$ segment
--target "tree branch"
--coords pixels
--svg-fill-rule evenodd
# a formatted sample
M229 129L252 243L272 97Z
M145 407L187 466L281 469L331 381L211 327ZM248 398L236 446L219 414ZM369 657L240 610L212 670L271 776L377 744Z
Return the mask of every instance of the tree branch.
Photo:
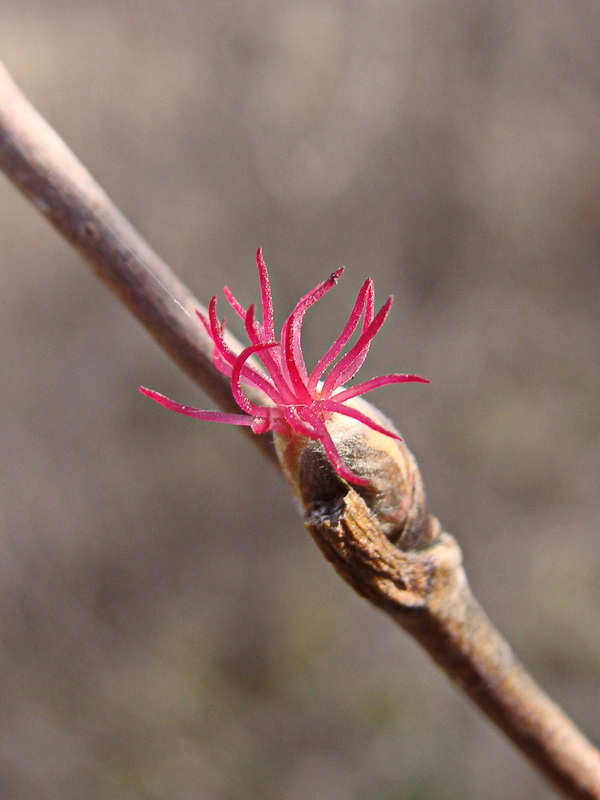
M600 798L600 754L564 713L539 687L516 658L508 644L493 626L471 592L462 565L462 554L454 537L441 531L438 521L430 516L424 525L433 541L423 549L400 550L384 536L362 498L348 486L345 495L312 510L306 519L306 525L320 549L336 570L357 592L386 613L418 641L435 661L467 695L567 797L591 800Z
M0 62L0 167L9 178L89 264L97 275L120 299L181 368L223 409L238 413L239 409L232 397L229 380L214 368L212 361L213 345L196 316L196 310L205 311L204 307L131 225L68 147L23 95ZM272 460L276 460L270 437L251 435L252 441ZM241 350L243 345L228 337L233 350Z
M566 796L580 800L600 800L600 754L532 680L472 596L461 563L461 551L452 536L441 532L436 518L426 516L427 536L424 542L414 538L394 545L388 540L362 498L345 483L343 492L322 505L313 505L304 522L326 558L331 561L340 575L358 592L408 631L466 694ZM58 136L27 101L0 64L0 166L10 179L68 240L186 373L225 410L238 411L231 395L229 380L215 370L212 363L212 344L196 320L195 310L203 307L137 233ZM274 449L266 436L253 436L255 443L272 459Z

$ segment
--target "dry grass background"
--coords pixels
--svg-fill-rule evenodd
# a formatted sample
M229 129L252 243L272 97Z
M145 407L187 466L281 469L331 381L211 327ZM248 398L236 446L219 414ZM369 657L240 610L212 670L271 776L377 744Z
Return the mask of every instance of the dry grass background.
M600 740L600 453L600 10L597 3L402 0L245 2L23 0L2 11L0 54L20 85L162 255L205 301L227 282L246 303L257 298L252 252L261 243L270 266L280 321L301 294L343 263L349 268L340 285L307 320L306 350L314 360L337 331L364 276L373 276L380 298L393 291L396 307L363 372L419 371L432 385L384 390L375 401L395 419L420 461L433 511L461 541L474 590L533 672L595 740ZM0 344L2 375L0 555L0 794L8 800L237 800L242 798L352 800L530 799L555 796L404 636L339 582L306 536L282 481L236 430L171 416L136 393L140 382L198 406L207 403L6 180L0 184Z

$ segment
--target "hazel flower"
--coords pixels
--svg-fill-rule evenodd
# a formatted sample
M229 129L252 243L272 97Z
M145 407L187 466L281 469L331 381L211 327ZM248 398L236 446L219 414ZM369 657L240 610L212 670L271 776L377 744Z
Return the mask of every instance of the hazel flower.
M232 309L243 322L250 344L238 354L225 341L225 320L220 321L217 315L217 296L212 296L206 315L198 311L198 317L214 345L213 362L216 368L230 378L233 397L243 413L237 414L198 409L178 403L155 391L140 387L141 392L171 410L201 420L249 426L256 435L272 431L277 438L285 441L308 440L318 442L338 475L352 484L365 485L371 481L352 470L345 462L331 432L333 418L344 417L390 439L402 439L380 414L370 414L371 405L356 400L362 395L386 384L413 382L428 383L426 379L410 374L387 374L347 387L364 362L373 339L385 321L393 302L392 296L374 313L374 285L369 278L362 284L353 308L341 332L309 374L301 348L301 328L306 311L335 286L345 268L341 267L301 298L283 324L279 337L275 333L272 294L267 270L260 248L256 256L260 289L262 322L258 320L254 303L245 309L226 286L223 292ZM264 406L252 401L243 388L260 391L269 401ZM343 352L358 330L356 341Z

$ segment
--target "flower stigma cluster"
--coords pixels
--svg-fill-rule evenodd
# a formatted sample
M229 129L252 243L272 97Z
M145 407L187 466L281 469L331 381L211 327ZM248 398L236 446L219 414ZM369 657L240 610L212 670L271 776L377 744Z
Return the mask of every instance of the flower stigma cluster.
M409 382L428 383L426 379L410 374L386 374L350 386L346 385L356 374L365 360L372 342L388 315L393 301L392 296L375 312L373 282L368 278L362 285L348 319L341 332L309 374L301 348L301 328L306 311L335 286L345 268L341 267L301 298L283 324L279 337L275 334L272 294L267 270L260 248L256 254L261 302L261 321L257 317L255 304L245 309L226 286L223 291L229 304L242 321L250 344L239 353L234 352L225 340L225 322L217 317L217 296L211 298L207 315L197 312L200 321L214 345L213 362L216 368L230 379L233 397L243 413L236 414L198 409L178 403L155 391L140 387L141 392L171 410L201 420L249 426L255 434L274 433L277 451L289 479L289 454L285 456L286 447L291 446L295 455L306 445L316 446L321 454L321 463L328 460L339 477L361 488L373 483L372 469L362 470L345 442L350 431L350 440L374 436L380 441L400 441L401 437L387 420L360 396L384 385ZM258 404L244 391L244 387L258 391L268 399L265 405ZM356 333L356 341L349 346L350 341Z

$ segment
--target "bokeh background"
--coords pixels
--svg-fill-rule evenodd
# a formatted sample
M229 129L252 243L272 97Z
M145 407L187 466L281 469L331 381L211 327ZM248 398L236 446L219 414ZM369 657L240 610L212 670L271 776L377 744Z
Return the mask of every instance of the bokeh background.
M597 743L600 739L600 8L597 3L460 0L311 0L204 2L23 0L2 8L0 54L18 82L152 244L204 301L228 283L246 304L257 299L253 251L263 245L281 322L299 296L343 263L348 269L340 285L307 317L305 351L313 362L337 333L365 276L373 276L380 299L394 292L397 304L362 373L414 370L431 378L431 386L390 387L374 399L396 422L421 463L432 510L461 541L473 590L534 674ZM0 341L2 385L0 440L0 795L18 800L277 800L427 800L556 796L400 631L342 584L308 538L282 480L238 430L170 415L137 393L140 382L200 407L209 403L4 178L0 182Z

